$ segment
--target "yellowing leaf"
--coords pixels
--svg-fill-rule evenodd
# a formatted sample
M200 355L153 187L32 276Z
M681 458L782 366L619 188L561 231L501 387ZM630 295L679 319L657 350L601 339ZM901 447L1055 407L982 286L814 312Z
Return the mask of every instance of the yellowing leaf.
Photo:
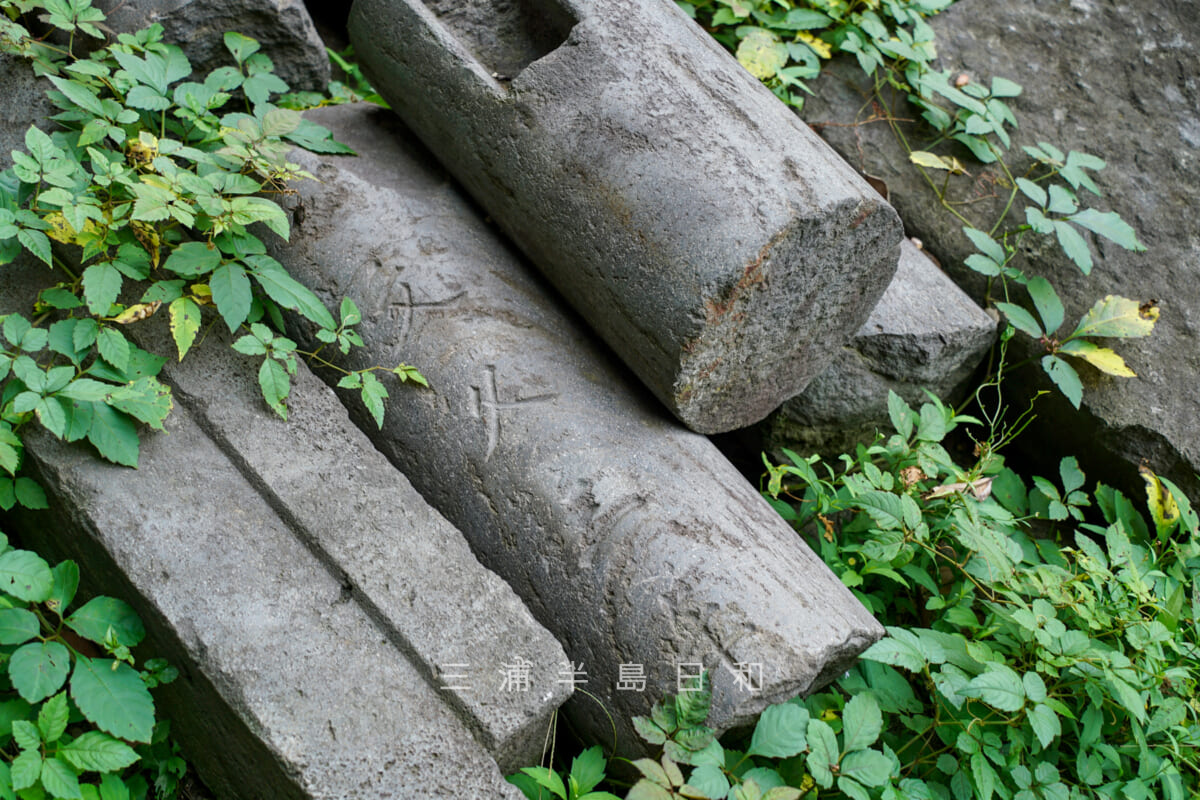
M965 168L957 158L951 157L943 157L927 151L911 151L910 156L910 161L919 166L948 171L954 174L965 174Z
M1140 305L1135 300L1113 295L1109 295L1094 304L1081 320L1072 336L1093 336L1123 338L1143 337L1150 334L1159 316L1159 309L1154 300Z
M1163 535L1177 523L1180 517L1179 507L1171 493L1165 487L1154 472L1143 464L1138 470L1146 484L1147 503L1159 535Z
M64 244L82 244L89 239L95 239L98 231L94 222L87 220L84 229L84 236L69 223L60 211L48 214L43 219L51 226L44 232L48 237Z
M796 40L803 42L819 56L824 59L830 59L832 54L831 47L828 43L805 31L801 31L796 34Z
M1109 348L1101 347L1091 342L1083 340L1072 340L1061 348L1061 352L1085 360L1104 373L1119 377L1136 377L1136 373L1126 365L1121 356Z
M760 80L767 80L775 76L787 63L787 54L786 49L775 35L765 30L756 29L749 32L740 42L736 53L738 61L753 75Z
M143 320L154 314L161 305L161 301L156 301L148 303L136 304L127 308L127 309L111 320L116 323L124 325Z

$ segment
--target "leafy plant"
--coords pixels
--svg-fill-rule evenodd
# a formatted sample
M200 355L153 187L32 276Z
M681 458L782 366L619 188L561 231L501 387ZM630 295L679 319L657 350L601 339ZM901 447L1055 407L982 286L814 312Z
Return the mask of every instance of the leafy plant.
M12 169L0 175L0 264L26 251L65 277L39 293L31 319L14 312L0 318L6 346L0 353L0 467L12 477L0 485L0 506L44 505L44 499L26 479L15 478L22 457L21 427L35 420L62 440L88 440L105 459L133 467L138 463L138 423L160 430L172 407L170 389L156 378L166 359L143 350L125 335L126 328L158 313L167 313L178 356L182 360L206 327L219 321L232 333L245 332L232 343L237 352L263 358L258 380L266 403L285 419L296 355L337 370L316 352L303 352L284 334L284 309L316 326L318 339L343 349L362 343L351 327L362 319L351 301L343 302L339 321L271 256L251 227L257 222L285 239L289 236L289 217L270 196L287 192L287 181L311 177L285 157L294 145L326 152L349 152L327 130L269 101L288 89L254 39L226 32L224 42L233 62L196 81L181 49L163 42L157 24L79 57L72 52L76 36L98 37L102 14L86 0L1 0L0 50L28 57L53 86L48 98L62 111L54 117L63 129L50 134L31 126ZM386 389L370 368L347 374L361 388L364 401L381 423ZM33 36L22 22L39 11L44 24L70 35L65 49ZM389 371L402 381L426 382L415 368L402 364ZM233 102L243 110L223 112Z
M0 662L5 667L0 676L0 797L28 800L46 797L89 800L145 798L149 786L144 776L130 770L141 758L132 743L166 747L167 723L157 722L150 688L174 680L178 672L160 659L151 659L139 671L130 650L142 641L146 631L136 613L121 600L98 595L69 613L80 580L79 567L71 560L51 566L34 552L12 548L0 534ZM174 795L160 765L159 798ZM182 775L184 764L176 757L166 774Z
M679 0L679 5L736 54L739 61L789 105L801 108L807 81L819 75L822 62L838 54L852 54L873 85L870 122L886 122L948 212L962 222L962 230L976 250L964 263L988 279L986 296L1007 319L1006 341L1018 331L1033 338L1044 353L1038 360L1047 376L1077 409L1081 405L1083 384L1071 360L1085 362L1115 378L1136 375L1118 354L1093 340L1149 335L1160 313L1154 301L1145 304L1112 295L1099 300L1068 336L1057 336L1066 315L1056 290L1045 277L1031 275L1018 263L1024 239L1031 235L1050 238L1086 276L1094 264L1085 234L1090 232L1129 250L1145 250L1132 228L1114 212L1082 207L1080 190L1101 195L1090 173L1105 168L1104 160L1080 151L1063 152L1048 142L1022 148L1029 161L1023 171L1010 164L1010 129L1018 122L1007 101L1023 92L1020 85L998 76L986 82L936 69L935 33L924 18L949 6L953 0ZM990 181L1004 198L1004 207L994 219L978 219L976 195L951 200L950 179L972 177L953 150L962 147L991 170ZM923 126L905 126L901 104L919 114ZM1038 316L1017 302L1023 286ZM1000 362L994 365L996 375L1017 368ZM925 141L915 148L909 137L922 137ZM1023 220L1011 219L1022 208Z
M561 775L548 767L540 766L523 768L519 773L509 776L507 780L517 786L529 800L549 800L553 797L563 800L620 800L609 792L593 790L605 779L606 761L600 746L592 746L573 759L569 772Z
M345 81L334 80L330 82L327 93L307 92L288 93L279 98L278 104L288 108L303 109L357 102L369 102L385 108L390 108L389 104L371 86L355 59L353 46L348 46L339 52L326 48L332 67L344 75Z

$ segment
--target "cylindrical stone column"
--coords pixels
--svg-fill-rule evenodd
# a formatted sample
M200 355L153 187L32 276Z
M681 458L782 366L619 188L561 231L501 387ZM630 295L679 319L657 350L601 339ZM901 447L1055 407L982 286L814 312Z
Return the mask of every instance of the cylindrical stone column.
M820 374L867 317L895 270L902 230L896 213L803 123L667 0L356 0L349 25L356 53L376 88L505 231L659 398L687 425L706 434L757 422Z

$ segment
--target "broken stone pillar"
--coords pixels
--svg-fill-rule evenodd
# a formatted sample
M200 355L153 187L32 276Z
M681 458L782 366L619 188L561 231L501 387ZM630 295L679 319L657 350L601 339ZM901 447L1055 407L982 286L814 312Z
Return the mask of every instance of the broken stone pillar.
M895 269L901 226L893 210L782 104L668 0L532 0L516 3L493 0L357 0L348 25L357 56L379 92L585 319L677 417L699 433L726 431L759 421L821 373L873 308Z
M676 693L678 672L702 664L714 673L713 725L720 730L750 720L769 703L813 690L840 673L883 631L862 606L705 437L684 430L618 366L481 218L433 160L391 114L368 108L343 106L308 113L359 153L357 158L320 157L297 151L288 156L321 179L300 183L290 244L273 240L271 253L328 302L349 295L362 309L365 351L353 351L347 366L416 364L430 380L432 390L395 386L383 430L378 430L352 391L345 398L376 445L407 474L424 496L465 533L482 562L503 576L563 645L585 690L598 697L620 726L622 749L637 746L628 721L665 693ZM567 705L575 724L596 741L611 742L609 720L591 700L578 694ZM740 688L732 674L740 664L762 666L757 693ZM618 688L622 678L641 669L644 692Z
M968 388L965 384L996 338L997 322L951 281L933 261L908 240L904 240L896 274L870 316L833 364L798 396L788 401L763 423L767 447L821 452L831 456L852 451L858 442L869 442L876 431L890 428L887 400L890 389L913 405L928 401L925 389L944 399L956 399Z
M289 400L289 422L275 417L258 396L256 361L229 351L224 330L216 330L181 363L169 362L161 377L173 385L175 405L164 434L145 434L137 471L102 462L86 445L66 445L37 428L29 432L27 462L50 496L52 511L22 513L20 536L44 554L78 559L93 589L126 597L145 618L152 640L145 650L171 659L184 676L161 691L161 710L207 784L221 797L347 798L521 797L500 775L537 761L554 711L571 691L554 680L566 654L505 583L478 563L459 531L429 505L353 424L332 391L300 364ZM6 266L0 284L4 310L23 308L54 275L27 259ZM499 666L519 655L527 660L540 692L502 692ZM162 314L126 329L140 344L169 355L174 349Z

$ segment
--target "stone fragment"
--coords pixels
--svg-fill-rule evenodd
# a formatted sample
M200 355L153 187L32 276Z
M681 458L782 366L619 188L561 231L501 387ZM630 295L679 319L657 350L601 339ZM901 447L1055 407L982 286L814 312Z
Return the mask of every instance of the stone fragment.
M351 422L335 394L301 364L294 378L287 423L268 411L258 394L254 362L229 351L224 332L213 331L182 363L169 362L162 377L174 386L176 406L165 434L146 434L138 471L103 463L83 446L68 447L45 435L35 436L28 452L59 516L52 525L39 513L25 513L22 538L84 564L102 592L123 586L162 635L157 644L190 678L167 698L166 709L206 781L222 796L280 796L286 787L304 797L346 797L359 784L374 797L465 796L513 796L488 755L507 772L537 761L554 711L571 689L552 680L565 653L502 580L479 565L459 531L432 509ZM44 266L23 259L7 266L0 290L4 311L25 307L47 277ZM516 651L530 657L532 678L550 687L542 693L500 692L495 663ZM162 313L125 331L157 353L173 352ZM229 764L225 755L235 741L246 745L248 755ZM248 785L240 781L248 770L265 775Z
M272 60L276 74L289 84L291 90L324 91L330 79L329 61L322 42L302 0L99 0L93 4L107 14L106 27L117 33L130 33L158 22L164 29L164 41L181 46L197 73L205 74L218 67L234 65L223 40L224 32L234 31L258 40L264 53Z
M373 84L510 237L660 400L689 427L708 434L758 422L821 373L874 306L895 269L901 229L893 210L774 97L671 3L663 0L533 0L526 2L423 0L358 0L348 24L357 55Z
M876 431L890 428L887 400L890 389L912 404L928 401L925 389L946 400L958 400L977 365L996 338L997 322L951 281L928 257L906 239L902 244L898 269L886 292L840 357L800 395L788 401L763 424L769 449L785 447L833 455L853 451L857 442L869 442Z
M1064 2L962 0L929 21L936 33L941 66L987 85L993 75L1011 79L1025 88L1011 103L1020 126L1012 132L1015 174L1021 175L1030 161L1020 147L1045 141L1065 151L1079 150L1101 157L1108 165L1093 176L1104 197L1080 190L1081 200L1102 211L1113 210L1134 227L1148 252L1131 252L1086 233L1096 266L1084 277L1052 241L1030 237L1020 262L1032 274L1046 275L1063 296L1068 329L1097 301L1109 293L1161 304L1161 318L1150 338L1110 342L1139 377L1113 379L1075 360L1084 384L1082 414L1071 407L1035 366L1009 374L1008 401L1022 407L1038 388L1051 390L1036 406L1037 421L1014 446L1047 458L1053 472L1062 454L1077 454L1087 474L1141 495L1144 487L1135 469L1143 460L1195 497L1200 495L1200 394L1191 390L1200 374L1200 240L1195 219L1200 199L1200 33L1195 5L1185 0L1083 0ZM891 198L907 225L978 300L983 296L983 279L961 265L972 249L957 220L943 210L926 182L912 168L884 124L822 128L825 137L853 164L888 183ZM863 105L865 86L851 61L819 81L804 114L809 122L849 122ZM989 199L990 187L1002 175L963 156L974 176L952 192L951 200L968 200L967 216L987 228L1007 197ZM1037 345L1027 341L1009 352L1015 360L1038 354ZM907 132L913 148L925 142L918 133ZM913 116L900 104L896 116Z
M653 698L677 691L677 668L712 670L715 694L710 724L721 730L752 719L767 703L816 689L839 673L883 631L869 614L707 440L678 426L559 307L552 295L491 229L408 132L388 113L358 106L308 112L362 155L357 158L321 158L297 151L291 155L321 180L301 183L290 244L275 240L270 248L292 273L329 301L347 295L360 305L365 352L353 352L349 365L413 363L430 379L432 390L394 386L383 430L377 430L352 392L347 400L378 447L406 473L426 498L464 531L482 562L502 575L563 644L571 661L560 680L580 679L620 725L622 750L638 746L628 720L648 711ZM576 726L596 741L612 741L608 718L591 699L578 695L566 704ZM761 664L761 692L740 690L731 672L740 664ZM645 693L617 688L628 669L642 669Z

